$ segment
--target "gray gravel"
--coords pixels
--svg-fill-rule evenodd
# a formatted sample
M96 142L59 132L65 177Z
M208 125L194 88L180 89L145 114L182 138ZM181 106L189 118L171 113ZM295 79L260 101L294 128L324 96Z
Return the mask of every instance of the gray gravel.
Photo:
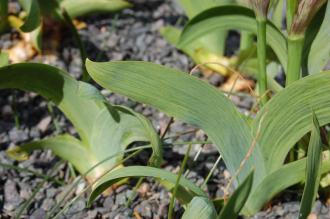
M86 18L87 28L80 31L83 40L87 47L89 57L95 60L144 60L166 65L187 72L193 67L192 61L186 56L167 43L158 32L161 27L170 24L177 24L181 20L185 20L182 12L172 0L131 0L135 5L133 9L127 9L115 16L97 16ZM28 161L18 163L9 159L5 154L6 149L18 144L56 134L54 122L47 109L47 103L34 94L17 91L2 90L0 96L0 163L15 165L42 174L49 174L52 168L59 160L49 151L37 151L33 153ZM145 194L139 193L128 208L124 205L131 196L136 181L132 181L127 185L121 186L108 197L99 197L91 207L87 209L86 204L88 194L84 194L65 213L61 218L134 218L134 211L144 218L166 218L170 196L168 192L152 179L145 179ZM43 179L30 172L17 171L0 166L0 196L0 218L11 218L31 195ZM58 203L72 181L70 177L70 169L67 164L62 164L54 175L59 180L63 181L67 186L62 186L52 182L46 182L34 198L31 205L24 213L24 217L38 219L45 218L52 208ZM41 61L67 70L74 76L78 78L81 74L79 51L71 40L69 32L64 32L65 36L61 45L58 57L36 57L34 61ZM196 163L191 161L199 149L201 145L195 145L190 156L188 178L198 185L202 185L204 179L219 155L213 145L205 145ZM123 104L132 108L150 118L157 129L165 127L169 119L165 114L151 108L134 102L122 96L108 93L107 98L114 104ZM257 214L254 218L295 218L299 209L297 202L288 202L284 204L279 204L268 210ZM224 164L220 162L211 179L207 189L211 197L223 196L223 189L228 181L228 176ZM166 149L164 155L165 159L164 168L171 171L177 172L186 150L187 146L176 146L172 149ZM61 127L61 131L75 134L75 130L59 111L55 109L55 117ZM170 128L169 136L195 128L176 121ZM240 98L234 100L243 112L250 109L253 104L252 99ZM204 140L205 136L201 130L196 133L182 136L177 141ZM0 37L0 47L9 48L13 42L11 34L6 34ZM319 201L315 209L324 218L330 215ZM228 43L232 46L228 53L232 53L237 46L237 34L233 34ZM142 153L131 162L145 162L150 153ZM210 84L217 85L223 83L223 78L214 76L210 78ZM176 208L176 216L182 215L182 209L177 203ZM80 192L76 190L76 194L65 197L69 200ZM19 117L19 124L15 124L15 116Z

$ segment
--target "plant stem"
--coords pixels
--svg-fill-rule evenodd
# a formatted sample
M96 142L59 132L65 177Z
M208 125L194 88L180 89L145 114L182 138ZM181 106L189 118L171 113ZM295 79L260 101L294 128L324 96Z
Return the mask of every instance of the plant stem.
M301 77L301 68L302 52L304 44L304 36L302 35L300 36L289 36L288 39L288 62L287 71L286 86L290 85L293 82L297 80Z
M173 191L169 206L168 219L173 219L173 214L174 206L175 196L179 186L179 184L181 177L186 165L192 145L190 144L189 143L188 149L186 153L180 168Z
M221 160L222 156L220 154L219 156L212 168L208 174L201 187L203 189L205 189L209 180L211 177L216 168Z
M246 49L247 49L251 47L253 43L253 38L255 36L251 33L246 31L242 31L241 33L240 44L240 51Z
M261 96L262 97L260 102L263 105L267 102L268 98L267 94L266 96L265 94L267 90L267 83L266 62L266 18L258 17L257 18L257 45L258 65L259 73L258 78L259 96Z
M133 190L132 193L128 199L125 205L126 208L128 208L131 204L133 200L137 194L137 191L142 184L144 179L144 177L140 177Z

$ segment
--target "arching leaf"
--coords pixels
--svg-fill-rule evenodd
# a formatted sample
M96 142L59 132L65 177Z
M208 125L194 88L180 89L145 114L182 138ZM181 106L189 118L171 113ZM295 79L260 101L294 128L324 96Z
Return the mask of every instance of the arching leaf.
M168 114L180 120L194 125L204 130L215 144L222 156L229 170L233 174L237 170L252 144L254 138L250 133L249 127L235 107L222 93L206 83L196 78L182 72L151 63L141 62L124 62L120 61L100 63L92 62L88 60L86 64L87 70L93 79L102 86L113 91L131 98L137 101L145 103L155 107ZM254 165L257 169L256 174L258 179L265 175L263 161L258 146L254 146L254 150L250 159L248 159L238 178L240 182L245 178Z
M185 48L185 46L204 35L207 33L212 33L212 31L225 30L237 29L251 32L256 33L257 29L257 25L253 11L247 8L239 6L220 6L204 11L196 16L187 24L182 33L178 44L179 48ZM270 46L274 51L283 67L286 68L287 62L287 52L286 39L283 35L272 23L268 22L267 25L267 41Z
M142 166L128 166L130 167L125 167L115 170L108 173L99 179L93 187L93 190L90 196L89 201L89 205L99 195L113 184L121 179L129 177L151 177L162 180L168 181L174 185L176 181L177 177L176 175L168 171L152 167ZM202 190L193 183L183 177L182 177L179 183L180 188L188 191L191 195L191 200L195 196L199 196L206 197L206 195L203 190Z
M181 219L213 219L217 217L217 213L213 204L210 200L210 199L203 197L194 197L188 205L183 215L182 215Z
M34 30L39 27L41 23L40 10L38 0L23 0L25 1L20 1L27 13L27 15L26 19L24 23L20 28L23 32L30 32Z

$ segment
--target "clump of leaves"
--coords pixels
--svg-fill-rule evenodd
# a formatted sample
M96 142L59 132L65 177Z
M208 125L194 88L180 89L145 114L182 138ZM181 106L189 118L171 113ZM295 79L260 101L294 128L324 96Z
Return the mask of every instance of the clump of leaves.
M231 175L237 177L234 182L236 186L243 182L251 169L255 168L254 178L250 196L245 205L244 214L250 215L255 213L278 192L305 179L306 162L305 158L285 164L285 160L289 151L313 126L311 122L312 108L319 119L320 125L324 125L330 122L330 107L327 95L330 81L330 72L315 74L300 80L279 92L260 110L251 125L240 113L227 97L210 85L180 71L150 63L129 61L125 62L115 62L99 63L87 61L87 69L93 79L105 88L129 97L137 101L153 106L182 121L195 125L206 132L221 154ZM330 171L330 164L327 158L329 151L325 151L322 166L322 173ZM100 190L95 190L92 196L93 197L100 192Z
M192 124L204 130L211 141L215 144L223 158L233 178L233 182L237 192L249 177L250 170L254 169L252 185L246 196L231 197L236 201L228 202L221 215L237 215L242 206L242 213L246 215L253 215L268 201L276 194L293 185L306 180L306 186L302 202L301 219L307 216L314 201L320 176L330 171L329 151L321 148L319 127L330 123L330 107L327 94L329 91L330 71L316 73L309 66L322 70L329 59L330 48L326 46L325 52L315 59L312 55L314 50L325 44L324 37L328 31L327 21L330 14L330 5L321 3L310 9L315 16L306 21L302 39L298 44L290 33L287 37L279 28L267 19L268 4L253 7L255 11L243 6L220 6L206 10L193 17L183 30L180 37L176 42L179 48L184 48L207 34L234 29L257 34L258 47L257 72L267 75L267 83L265 77L256 77L265 85L264 90L269 89L269 81L273 80L273 75L268 73L267 60L271 59L273 63L279 63L287 74L288 80L285 88L273 81L276 85L275 94L269 101L265 98L263 105L253 121L247 120L223 94L211 86L191 76L179 71L150 63L140 62L114 62L100 63L87 61L87 70L93 79L103 87L131 98L137 101L151 105L182 121ZM307 157L298 157L298 160L292 159L287 160L288 155L297 142L312 131ZM110 172L98 183L90 198L91 201L95 199L96 195L113 183L114 178ZM192 209L196 202L200 202L202 206L206 206L206 218L215 216L214 208L206 203L204 196L193 200L187 209ZM300 10L292 10L293 5L288 7L288 14L293 11L292 18L294 23L307 0L302 0L295 7L299 6ZM265 50L267 44L274 53L276 57L269 57ZM309 76L299 80L302 71ZM122 173L121 177L125 177L125 168L117 171ZM281 5L282 0L276 4L272 1L270 6ZM264 1L254 1L254 4L264 4ZM243 200L239 206L237 200ZM308 62L308 67L303 65Z
M72 19L81 16L98 13L104 13L115 12L131 6L131 4L123 0L95 0L91 1L87 0L46 0L48 1L40 0L21 0L19 1L26 14L24 18L17 17L17 16L8 14L8 0L0 0L0 33L11 27L15 28L24 33L31 33L32 42L36 49L41 50L41 35L43 20L50 19L63 23L66 23L68 19L62 14L64 9L67 13L69 18Z
M122 151L134 142L142 142L152 146L153 153L149 163L153 166L159 166L162 160L162 151L159 138L149 121L144 117L128 108L121 106L112 105L108 103L96 88L87 83L75 80L67 73L57 68L42 64L13 64L0 68L0 88L13 88L35 92L55 103L72 123L79 135L79 138L64 134L32 142L10 149L7 153L13 158L19 160L27 159L30 151L37 149L50 149L57 155L73 164L80 174L84 174L90 171L88 175L86 176L89 182L93 182L100 176L113 168L123 157ZM92 171L89 170L96 166Z

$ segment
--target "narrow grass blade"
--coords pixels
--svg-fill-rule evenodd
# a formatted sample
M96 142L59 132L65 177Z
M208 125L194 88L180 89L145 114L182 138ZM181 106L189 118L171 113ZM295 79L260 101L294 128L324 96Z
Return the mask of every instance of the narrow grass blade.
M90 196L89 200L89 204L95 200L97 196L101 194L102 192L121 179L129 177L153 177L157 179L164 180L168 181L174 185L176 181L177 177L176 175L168 171L156 168L144 166L130 166L128 167L124 167L117 170L114 170L104 176L94 185L93 190ZM198 187L193 183L183 177L182 177L179 183L180 188L189 191L192 199L194 195L195 196L199 196L206 197L206 194Z
M177 192L179 187L179 183L187 162L188 160L192 145L190 144L180 167L176 181L174 187L171 199L170 200L168 215L168 219L172 219L173 218L173 214L175 201L175 196L177 196Z
M321 173L320 175L322 156L322 145L320 133L320 129L318 121L314 113L313 115L313 127L308 148L306 174L306 180L303 194L300 207L299 215L299 219L306 219L311 212L312 208L314 204L318 189L320 180Z
M22 3L24 9L27 11L27 15L26 19L24 23L20 28L23 32L31 32L37 28L41 25L41 21L40 10L38 0L25 0L20 2Z
M213 204L208 198L202 197L194 197L188 205L181 219L213 219L217 217L217 214Z
M14 170L20 172L24 172L29 173L35 176L45 179L49 182L51 182L59 186L62 186L66 183L62 180L58 179L54 177L49 177L48 175L42 174L38 172L36 172L27 168L22 168L18 166L4 163L0 163L0 167Z
M15 219L20 219L25 210L27 210L30 206L38 193L46 183L49 178L51 178L54 173L56 173L58 167L64 162L60 161L59 162L55 164L49 172L49 176L39 183L38 183L36 187L33 191L31 195L18 210L17 214L15 215Z
M228 201L224 206L221 211L218 217L218 219L220 219L237 218L239 214L250 194L253 182L253 177L254 171L251 171L251 172L243 182L237 188L231 196Z

